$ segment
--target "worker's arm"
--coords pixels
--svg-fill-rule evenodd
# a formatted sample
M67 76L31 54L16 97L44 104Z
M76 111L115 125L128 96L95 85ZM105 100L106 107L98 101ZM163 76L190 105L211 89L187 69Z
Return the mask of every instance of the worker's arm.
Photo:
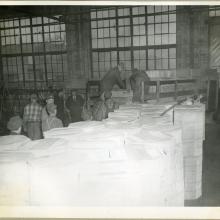
M48 114L46 110L46 106L42 109L41 114L41 121L43 121L47 119L49 115Z

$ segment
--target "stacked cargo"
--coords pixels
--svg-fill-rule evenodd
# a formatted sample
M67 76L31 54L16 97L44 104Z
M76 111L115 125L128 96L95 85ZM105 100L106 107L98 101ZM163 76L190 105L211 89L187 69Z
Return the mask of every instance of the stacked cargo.
M178 126L173 126L173 112L171 111L167 114L160 118L161 113L171 106L171 104L162 105L138 104L128 104L123 106L122 104L116 114L117 116L120 111L123 119L124 114L122 113L129 111L134 113L133 118L136 114L135 113L138 109L140 112L140 116L136 118L140 120L138 125L137 122L133 133L129 133L134 136L128 135L128 137L132 137L141 134L142 138L144 138L144 143L150 146L155 146L155 143L160 143L161 148L165 143L159 141L161 136L168 136L170 141L171 139L175 144L170 144L169 153L167 152L170 157L170 164L169 169L166 170L167 186L164 182L164 188L167 194L166 197L166 205L171 206L184 206L184 191L183 168L183 160L182 143L181 130ZM144 156L143 148L141 152L140 144L136 139L133 143L127 146L126 149L129 149L132 153L128 154L131 156L137 156L140 160ZM120 127L124 129L124 127L131 128L131 123L134 128L134 121L130 121L126 126L122 126L121 122ZM153 145L152 144L147 134L154 135L155 139ZM114 113L111 113L111 121ZM163 187L161 187L160 192L161 192ZM120 121L118 119L118 124Z
M120 89L118 90L113 90L112 93L112 98L116 103L120 105L121 104L132 103L133 93L131 90L124 90Z
M0 152L5 151L18 150L20 146L21 146L26 143L30 142L31 140L25 136L21 135L8 135L6 136L1 136L0 139Z
M184 206L184 179L185 181L185 198L194 198L201 194L201 169L202 153L201 146L204 136L204 108L199 106L180 106L175 109L175 125L173 125L173 115L172 111L162 117L160 115L170 104L163 105L141 104L125 104L114 112L109 113L109 118L101 122L89 121L74 123L65 128L58 128L45 132L45 139L27 142L22 139L20 146L6 147L0 154L0 175L3 176L0 192L2 196L0 204L13 204L13 194L2 194L6 183L14 194L16 186L20 187L23 183L23 195L14 200L16 205L24 204L35 205L96 206ZM19 174L19 169L24 172L20 179L16 177L15 173ZM5 176L6 168L10 171ZM2 139L2 144L7 142ZM184 154L184 167L183 164L183 152ZM182 149L182 139L184 147ZM15 155L19 156L15 159Z
M188 105L177 106L175 109L174 119L174 123L182 128L182 136L184 160L184 173L185 195L185 200L195 199L199 198L202 194L202 169L203 147L203 143L205 131L205 107L201 103L197 105L192 105L186 106Z

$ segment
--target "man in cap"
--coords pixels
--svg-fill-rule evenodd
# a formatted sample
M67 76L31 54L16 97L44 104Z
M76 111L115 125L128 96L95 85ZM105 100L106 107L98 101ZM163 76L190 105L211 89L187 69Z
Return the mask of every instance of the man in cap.
M19 135L21 132L23 122L22 119L18 116L14 116L12 117L11 117L7 124L7 127L9 131L10 129L10 134L13 135Z
M101 83L101 95L104 92L108 91L112 91L114 85L118 85L121 89L125 89L125 84L122 79L123 79L124 69L124 65L122 62L118 64L117 67L111 68L103 78L100 83Z
M41 119L42 107L37 102L37 96L36 94L32 94L30 97L31 101L28 105L25 106L24 111L23 119L24 123L24 129L27 133L27 135L30 139L34 140L41 139L42 135L41 130Z
M49 115L45 121L42 121L42 131L44 132L48 130L50 130L54 128L58 128L63 127L63 125L62 121L58 118L56 117L57 111L57 106L55 104L51 103L47 105L46 108L49 114Z
M53 94L49 93L46 97L46 105L43 107L42 112L41 120L43 121L46 120L49 115L49 114L46 107L48 104L54 104L54 98Z
M110 91L106 91L105 93L104 91L100 97L100 100L95 103L92 110L93 120L100 121L107 118L109 112L113 112L116 107L116 103L112 100L112 93Z
M57 117L64 123L62 124L66 124L65 117L65 93L64 89L60 89L56 94L54 98L54 102L57 107Z
M82 117L81 116L83 108L84 102L84 100L80 94L78 94L78 92L72 89L71 94L68 98L66 102L66 106L69 111L71 117L71 121L72 123L82 121Z

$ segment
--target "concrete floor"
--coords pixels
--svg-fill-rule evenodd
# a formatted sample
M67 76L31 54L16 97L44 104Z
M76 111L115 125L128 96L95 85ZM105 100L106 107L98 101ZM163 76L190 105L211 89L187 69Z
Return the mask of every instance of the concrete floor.
M185 201L185 206L220 206L220 124L212 123L214 122L212 122L206 123L206 139L203 145L203 172L202 183L203 187L202 196L198 199L197 200Z

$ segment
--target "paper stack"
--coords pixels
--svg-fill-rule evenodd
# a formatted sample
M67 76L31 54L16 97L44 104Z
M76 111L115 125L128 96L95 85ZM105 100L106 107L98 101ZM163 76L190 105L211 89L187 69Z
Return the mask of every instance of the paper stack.
M175 107L174 118L174 123L182 128L183 145L184 163L184 173L185 195L185 200L195 199L199 198L202 194L202 172L203 144L205 129L204 131L204 127L205 109L203 104L194 105L188 106L184 105Z
M116 103L121 104L132 103L133 94L132 90L125 90L119 89L121 90L113 90L112 93L112 98Z
M1 136L0 139L0 152L7 151L9 151L18 150L20 146L21 146L26 143L30 142L31 140L25 136L21 135L9 135L5 136Z

